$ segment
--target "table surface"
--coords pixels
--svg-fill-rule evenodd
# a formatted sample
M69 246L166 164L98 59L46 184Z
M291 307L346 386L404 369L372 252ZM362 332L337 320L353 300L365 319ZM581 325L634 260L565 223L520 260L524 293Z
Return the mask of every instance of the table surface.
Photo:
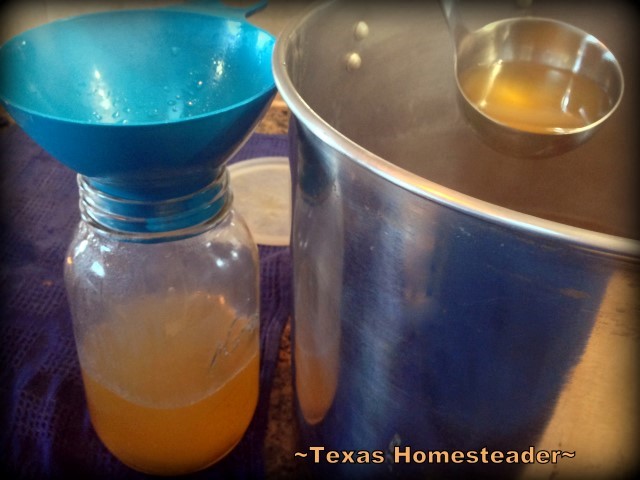
M292 379L291 372L291 332L290 321L285 325L281 339L277 364L270 397L268 426L265 441L265 466L267 478L300 478L307 473L293 455L297 448L298 436L294 412ZM287 133L290 113L285 103L277 96L263 119L256 129L257 133L274 134L282 134Z

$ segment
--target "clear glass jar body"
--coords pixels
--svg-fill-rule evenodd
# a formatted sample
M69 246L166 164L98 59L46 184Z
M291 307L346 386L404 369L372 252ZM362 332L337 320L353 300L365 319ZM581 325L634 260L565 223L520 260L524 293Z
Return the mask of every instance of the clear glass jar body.
M232 208L226 208L204 226L190 229L190 235L165 241L166 232L159 234L160 241L147 234L142 243L138 234L113 233L83 216L68 251L65 266L65 281L73 319L74 331L90 415L95 431L108 449L124 463L139 471L164 475L183 474L203 469L225 456L241 439L250 422L257 404L259 379L259 269L257 249L244 222Z

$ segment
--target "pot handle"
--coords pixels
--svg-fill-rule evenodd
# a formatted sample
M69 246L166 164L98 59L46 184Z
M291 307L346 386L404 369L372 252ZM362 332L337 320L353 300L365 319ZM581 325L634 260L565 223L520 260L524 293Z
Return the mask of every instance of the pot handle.
M185 3L166 7L168 9L182 12L197 13L223 17L243 21L248 17L261 10L267 6L269 0L259 0L251 5L244 7L236 7L225 4L222 0L187 0Z

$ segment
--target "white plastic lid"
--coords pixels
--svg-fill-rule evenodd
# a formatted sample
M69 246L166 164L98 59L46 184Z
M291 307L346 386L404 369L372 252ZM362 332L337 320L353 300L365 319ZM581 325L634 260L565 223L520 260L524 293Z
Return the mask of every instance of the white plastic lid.
M228 166L230 177L230 185L234 196L233 201L235 208L246 221L256 243L263 245L280 246L289 246L291 227L291 183L289 161L287 157L261 157L238 162Z

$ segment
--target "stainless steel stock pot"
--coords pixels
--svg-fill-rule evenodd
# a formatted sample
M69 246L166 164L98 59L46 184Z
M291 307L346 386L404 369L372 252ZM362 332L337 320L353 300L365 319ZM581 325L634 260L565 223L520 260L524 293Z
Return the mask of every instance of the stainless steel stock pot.
M609 475L633 468L637 436L638 267L640 260L637 217L637 40L635 11L622 2L533 2L533 14L565 21L594 34L614 52L624 70L626 91L619 109L590 141L567 154L545 159L520 159L489 149L466 122L457 105L452 43L438 2L333 2L318 4L281 34L274 52L275 82L293 114L290 132L294 187L292 250L294 265L294 380L303 449L320 445L326 449L377 452L386 459L382 464L321 463L312 467L336 477L402 476L421 471L440 476L473 474L574 477L577 473ZM474 462L471 452L563 451L557 462ZM399 456L394 453L445 451L463 451L464 461L457 463Z

